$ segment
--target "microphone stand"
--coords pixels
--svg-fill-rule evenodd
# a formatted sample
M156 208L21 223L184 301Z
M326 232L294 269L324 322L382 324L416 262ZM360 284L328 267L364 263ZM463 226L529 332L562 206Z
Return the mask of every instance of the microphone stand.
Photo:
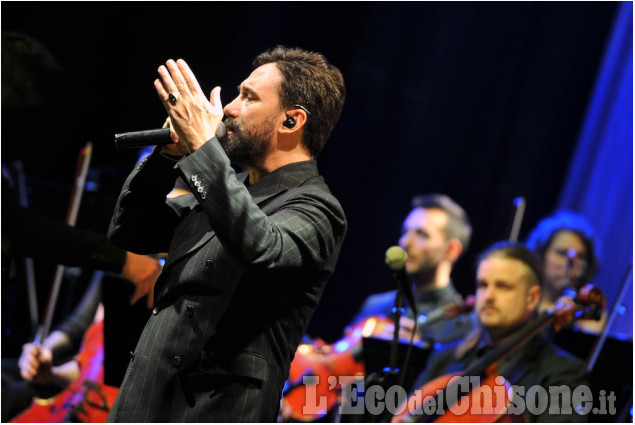
M399 371L397 367L397 359L399 344L400 321L403 313L403 300L404 296L401 288L398 286L393 309L393 317L394 325L393 338L391 342L391 346L389 360L389 366L385 367L381 372L375 372L366 376L365 381L365 390L374 385L378 385L384 390L384 398L390 387L397 384ZM390 422L392 415L384 404L384 410L378 415L373 414L364 409L364 414L362 422ZM396 406L400 405L403 400L397 400Z
M396 375L399 371L396 367L397 363L397 359L399 343L400 320L402 316L403 312L403 297L402 290L398 289L396 294L393 318L394 324L393 339L391 342L391 348L389 361L389 365L390 371Z
M394 328L389 359L389 366L384 368L381 372L367 375L365 381L367 391L373 384L382 387L385 401L389 389L398 383L402 388L407 368L416 329L418 314L415 300L411 288L412 284L407 277L405 267L407 259L407 252L399 246L392 246L386 252L385 262L393 270L393 277L397 284L397 289L393 311ZM404 370L401 374L401 379L397 379L400 372L397 366L397 361L399 346L400 323L403 312L403 304L405 296L414 314L415 323L410 342L405 358ZM384 411L375 415L364 409L363 422L390 422L393 415L387 407L388 403L384 402ZM404 400L397 400L394 406L400 406ZM395 394L399 394L398 390Z

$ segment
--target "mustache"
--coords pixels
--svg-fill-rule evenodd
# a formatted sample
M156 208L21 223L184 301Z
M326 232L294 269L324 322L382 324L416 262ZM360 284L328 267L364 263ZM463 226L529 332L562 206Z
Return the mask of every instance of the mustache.
M225 126L226 126L227 130L231 130L235 132L238 131L239 131L240 126L235 118L226 118L224 122Z
M487 303L480 307L481 308L477 311L481 312L487 308L491 308L497 311L499 311L499 310L494 304L490 303Z

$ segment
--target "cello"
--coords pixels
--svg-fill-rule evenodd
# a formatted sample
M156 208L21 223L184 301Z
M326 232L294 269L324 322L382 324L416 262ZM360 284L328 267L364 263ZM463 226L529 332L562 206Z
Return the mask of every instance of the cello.
M520 333L484 357L466 371L444 375L426 384L401 404L392 420L393 423L416 422L511 422L525 421L522 416L509 414L508 410L513 400L510 396L511 384L503 377L498 374L498 363L510 354L527 343L550 324L556 332L576 319L589 319L598 320L605 307L606 301L603 292L597 287L587 283L578 293L574 301L568 297L562 298L560 303L553 309L543 313ZM482 377L478 385L466 392L466 383L472 384L471 377Z

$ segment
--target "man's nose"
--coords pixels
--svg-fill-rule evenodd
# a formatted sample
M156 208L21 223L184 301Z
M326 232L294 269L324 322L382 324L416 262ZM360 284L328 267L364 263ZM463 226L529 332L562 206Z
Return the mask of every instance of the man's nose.
M485 300L490 301L494 300L495 296L495 291L493 287L494 286L488 286L488 287L484 289L484 298Z
M409 245L411 240L411 236L410 232L406 232L401 236L399 240L399 244L402 248L407 250L408 246Z
M238 115L238 97L237 97L225 106L223 110L225 115L232 118L236 118Z

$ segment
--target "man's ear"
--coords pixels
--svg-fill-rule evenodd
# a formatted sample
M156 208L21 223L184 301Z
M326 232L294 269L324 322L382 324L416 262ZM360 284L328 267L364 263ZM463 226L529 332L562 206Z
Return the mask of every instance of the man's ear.
M463 251L463 246L461 242L457 239L449 239L448 242L448 246L446 252L446 257L453 263L457 261Z
M280 123L279 132L283 134L291 134L300 131L304 126L307 120L307 113L303 109L297 108L285 110L285 115L283 121Z
M541 298L541 289L539 285L533 284L529 289L527 293L527 305L528 311L533 311L537 308Z

